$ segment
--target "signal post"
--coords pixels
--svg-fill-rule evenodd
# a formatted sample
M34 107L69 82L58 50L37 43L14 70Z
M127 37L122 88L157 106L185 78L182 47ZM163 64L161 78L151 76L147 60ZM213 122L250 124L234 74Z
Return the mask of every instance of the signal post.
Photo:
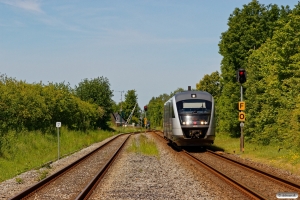
M239 103L238 102L239 116L240 126L241 130L240 143L240 152L244 152L244 137L243 132L244 124L246 116L244 112L242 111L245 111L246 104L245 103L243 100L243 89L242 84L246 82L246 70L241 68L237 70L237 74L236 76L237 80L240 84L241 92L241 99Z
M144 125L147 130L147 118L146 113L148 108L146 104L144 107L145 118L144 119Z

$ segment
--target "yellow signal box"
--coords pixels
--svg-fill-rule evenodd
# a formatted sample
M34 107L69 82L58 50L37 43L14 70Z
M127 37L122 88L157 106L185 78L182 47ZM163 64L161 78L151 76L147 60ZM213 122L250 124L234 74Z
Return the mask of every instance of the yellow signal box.
M239 110L244 111L245 109L245 103L246 102L242 101L238 103Z
M147 123L147 118L144 118L144 125L148 124Z
M239 121L244 122L245 120L245 113L243 112L239 112Z

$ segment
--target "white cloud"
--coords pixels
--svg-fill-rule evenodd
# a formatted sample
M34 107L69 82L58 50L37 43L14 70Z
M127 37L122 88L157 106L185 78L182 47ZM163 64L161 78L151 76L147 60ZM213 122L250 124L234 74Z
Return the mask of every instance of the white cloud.
M0 0L0 3L3 3L12 6L20 8L25 10L39 13L43 13L42 9L41 8L40 1L38 0Z

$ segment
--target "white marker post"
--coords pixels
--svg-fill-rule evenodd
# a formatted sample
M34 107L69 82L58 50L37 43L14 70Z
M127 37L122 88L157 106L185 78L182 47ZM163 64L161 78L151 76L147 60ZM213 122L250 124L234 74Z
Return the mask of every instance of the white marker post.
M58 139L58 161L60 158L60 142L59 133L59 129L61 126L61 122L56 122L57 131Z

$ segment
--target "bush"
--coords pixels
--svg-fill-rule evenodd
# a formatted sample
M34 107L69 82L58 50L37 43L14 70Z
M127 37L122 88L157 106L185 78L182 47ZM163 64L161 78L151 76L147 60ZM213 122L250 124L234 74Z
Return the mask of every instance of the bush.
M9 78L4 75L0 75L0 93L2 94L0 97L0 132L6 132L9 130L15 130L19 132L25 129L30 131L37 130L41 130L45 131L55 128L55 123L59 121L70 129L77 130L97 129L97 125L104 115L104 110L94 103L89 103L81 100L73 94L70 86L63 83L57 84L49 83L47 86L40 83L29 84L24 81L18 81L12 78Z

